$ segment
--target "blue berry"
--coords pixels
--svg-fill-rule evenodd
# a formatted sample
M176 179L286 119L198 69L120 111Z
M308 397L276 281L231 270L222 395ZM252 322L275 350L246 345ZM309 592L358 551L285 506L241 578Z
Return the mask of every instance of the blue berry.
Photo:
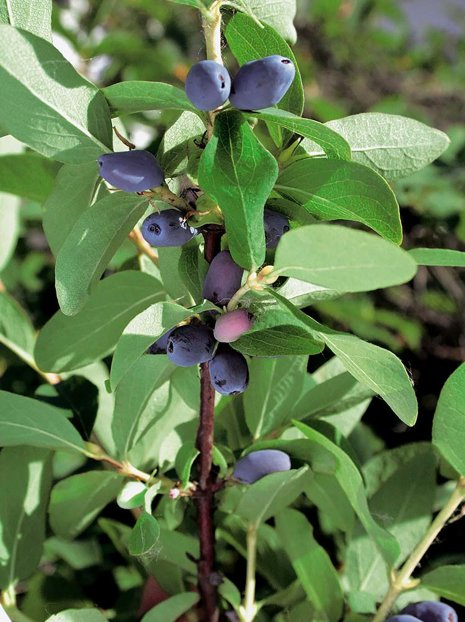
M147 243L152 246L161 247L168 247L181 246L189 241L198 233L196 229L189 226L186 222L181 212L175 209L169 209L160 212L150 214L144 221L141 228L142 235Z
M243 269L236 264L228 251L222 251L215 256L210 265L203 286L203 297L217 305L223 305L227 304L236 291L241 287L241 282Z
M115 187L128 192L141 192L148 189L162 185L164 178L163 173L153 154L147 151L139 150L132 150L124 152L104 154L98 158L98 162L100 169L100 174L102 178Z
M191 68L187 76L185 86L186 95L190 100L198 109L206 111L214 110L226 102L229 97L231 86L231 78L226 68L220 64L210 60L205 60L199 62Z
M167 346L167 354L171 361L177 365L182 367L186 367L209 361L213 356L216 343L213 336L213 331L205 325L186 325L173 330L168 339Z
M211 383L216 391L224 395L236 395L245 391L248 385L249 375L247 361L243 355L228 346L223 346L217 352L209 364Z
M290 59L277 55L273 55L254 61L248 62L241 67L233 81L229 98L232 105L241 110L258 110L272 106L278 103L288 90L295 77L295 66Z
M266 245L267 248L272 249L276 247L282 236L290 229L289 220L287 217L277 212L266 209L264 211L264 225Z
M435 601L424 601L409 605L402 610L401 614L408 614L417 618L422 622L458 622L458 618L457 614L453 608L447 604Z
M285 453L279 450L266 449L268 450L260 450L249 453L237 462L233 474L234 478L245 483L252 483L269 474L280 471L288 471L291 467L290 457Z
M389 618L386 622L421 622L419 619L413 616L404 614L400 614Z
M164 333L164 334L160 337L148 348L147 353L150 354L166 354L167 345L168 339L173 329L172 329Z

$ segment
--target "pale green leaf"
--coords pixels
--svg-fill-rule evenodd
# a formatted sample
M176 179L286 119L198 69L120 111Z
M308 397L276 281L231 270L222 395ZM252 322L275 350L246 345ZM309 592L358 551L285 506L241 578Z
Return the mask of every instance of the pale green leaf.
M23 446L3 449L0 453L0 496L3 501L0 505L0 588L5 589L15 585L18 581L26 579L34 573L41 559L46 523L46 510L49 490L51 483L51 455L48 451Z
M152 608L146 613L141 622L174 622L185 613L191 609L200 597L196 593L190 592L186 592L184 593L180 593L170 597L161 603Z
M56 291L61 310L66 315L75 315L84 305L90 296L92 289L99 280L113 255L145 212L148 203L147 199L121 192L117 192L96 202L82 214L61 246L56 261Z
M2 86L0 93L0 124L5 130L36 151L46 156L63 162L78 163L94 160L111 148L112 140L109 110L103 94L78 74L72 66L50 43L28 32L18 30L8 25L0 25L0 82Z
M438 567L422 576L421 581L422 585L440 596L463 606L465 606L465 595L464 591L465 579L465 565L445 565Z
M256 18L272 27L286 40L291 44L295 44L297 37L297 33L293 23L296 13L296 0L275 0L271 1L255 0L239 0L238 5L244 4L248 12L249 10Z
M4 155L0 156L0 192L3 192L30 199L37 202L42 203L51 191L58 168L57 164L38 154L30 153L20 153L18 154Z
M440 394L433 421L433 444L437 447L441 454L461 475L465 475L465 456L464 452L465 442L465 428L463 424L465 415L465 363L458 367L446 382Z
M48 618L45 622L107 622L107 618L97 609L68 609Z
M318 620L326 620L330 622L337 622L342 614L343 604L343 593L338 575L327 552L314 538L312 526L300 512L289 508L282 511L276 518L276 527L285 551L290 560L309 601L313 605L318 616Z
M279 176L275 188L282 196L296 202L304 207L308 212L322 220L349 220L359 222L369 227L388 240L400 244L402 240L402 229L397 201L391 188L383 178L371 169L355 162L345 162L333 160L305 158L292 163Z
M60 410L43 402L4 391L0 391L0 446L8 446L27 445L52 449L85 453L85 445L77 431L66 418Z
M397 285L411 280L417 271L416 262L404 251L392 243L368 233L336 225L317 224L305 226L289 232L284 235L278 245L275 258L275 272L341 291L352 292L368 291Z
M124 483L124 479L114 471L89 471L72 476L58 482L52 490L49 511L50 523L53 530L57 535L69 538L74 538L87 528L94 520L105 506L116 498Z
M34 0L34 2L30 2L23 0L0 0L0 23L9 24L16 28L26 30L51 42L52 36L51 18L52 14L52 0Z
M216 200L224 214L230 252L235 262L247 269L255 269L261 265L265 258L265 239L263 225L263 212L264 206L278 175L278 166L276 160L260 143L241 113L237 111L222 112L216 119L214 133L203 153L199 168L199 184L208 194Z
M113 116L117 116L149 110L158 110L175 109L194 112L198 115L202 114L190 101L185 94L184 90L166 83L143 81L125 81L125 82L114 84L102 90L109 104Z
M74 316L66 316L60 310L44 325L39 334L34 353L37 364L42 370L58 372L73 370L103 357L115 346L124 328L132 318L152 304L163 299L165 295L160 282L147 274L134 271L124 271L110 276L97 284L89 299L79 313Z
M18 355L23 360L28 362L33 360L32 353L35 341L35 332L30 320L24 311L14 299L5 292L0 292L0 342Z
M465 252L449 249L419 248L409 250L409 253L419 265L430 266L465 267Z

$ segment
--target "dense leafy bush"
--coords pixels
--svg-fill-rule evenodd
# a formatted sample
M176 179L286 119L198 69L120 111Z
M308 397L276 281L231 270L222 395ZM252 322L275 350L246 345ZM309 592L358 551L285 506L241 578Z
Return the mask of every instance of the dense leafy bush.
M464 606L465 564L463 554L431 566L418 566L439 534L465 500L465 364L458 365L442 389L435 412L431 441L385 449L361 421L368 408L384 403L406 428L415 426L419 408L409 372L395 352L396 340L373 320L360 324L366 292L394 292L417 276L422 266L465 267L465 254L454 248L404 248L398 197L409 189L403 182L441 156L449 145L447 134L415 119L383 112L365 112L323 122L304 116L305 94L297 56L290 49L295 40L293 2L180 0L174 14L183 26L186 13L201 20L207 57L188 71L166 32L154 47L140 35L137 10L146 10L159 20L171 10L140 1L112 31L84 39L75 28L75 41L91 54L107 55L108 85L100 88L76 70L52 43L51 1L0 2L0 189L1 193L0 334L5 371L0 399L0 600L13 620L66 622L203 620L353 622L392 620L447 620L454 612L439 597ZM48 246L28 255L21 268L13 255L19 235L19 196L32 220L41 216ZM29 294L35 291L35 263L46 273L53 264L59 309L49 318ZM383 322L409 340L416 321L386 311ZM151 129L149 144L138 144L134 118ZM166 82L174 75L187 79L187 89ZM354 330L339 330L332 321L343 317ZM100 10L108 25L107 6L92 14L97 29ZM39 334L21 304L33 314Z

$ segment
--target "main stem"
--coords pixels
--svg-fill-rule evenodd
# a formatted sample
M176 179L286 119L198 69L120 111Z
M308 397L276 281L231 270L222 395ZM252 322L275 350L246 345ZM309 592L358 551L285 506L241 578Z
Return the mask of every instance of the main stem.
M409 588L411 577L415 569L436 538L439 533L455 512L459 506L465 499L465 477L461 477L451 496L443 509L439 512L422 539L411 554L392 582L388 592L373 619L373 622L383 622L388 615L391 609L401 592Z

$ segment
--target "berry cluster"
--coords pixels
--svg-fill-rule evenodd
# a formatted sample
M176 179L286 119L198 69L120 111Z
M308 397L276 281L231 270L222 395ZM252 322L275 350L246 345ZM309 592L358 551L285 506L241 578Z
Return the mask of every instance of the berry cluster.
M397 615L389 618L386 622L458 622L458 617L456 611L450 606L444 603L433 601L424 601L413 604L407 606Z
M277 55L274 55L246 63L241 67L233 81L225 67L215 61L207 60L201 61L192 67L188 74L185 87L188 98L198 109L206 111L214 110L221 106L229 99L231 105L240 110L260 110L277 104L287 92L295 77L295 68L293 63L290 59Z

